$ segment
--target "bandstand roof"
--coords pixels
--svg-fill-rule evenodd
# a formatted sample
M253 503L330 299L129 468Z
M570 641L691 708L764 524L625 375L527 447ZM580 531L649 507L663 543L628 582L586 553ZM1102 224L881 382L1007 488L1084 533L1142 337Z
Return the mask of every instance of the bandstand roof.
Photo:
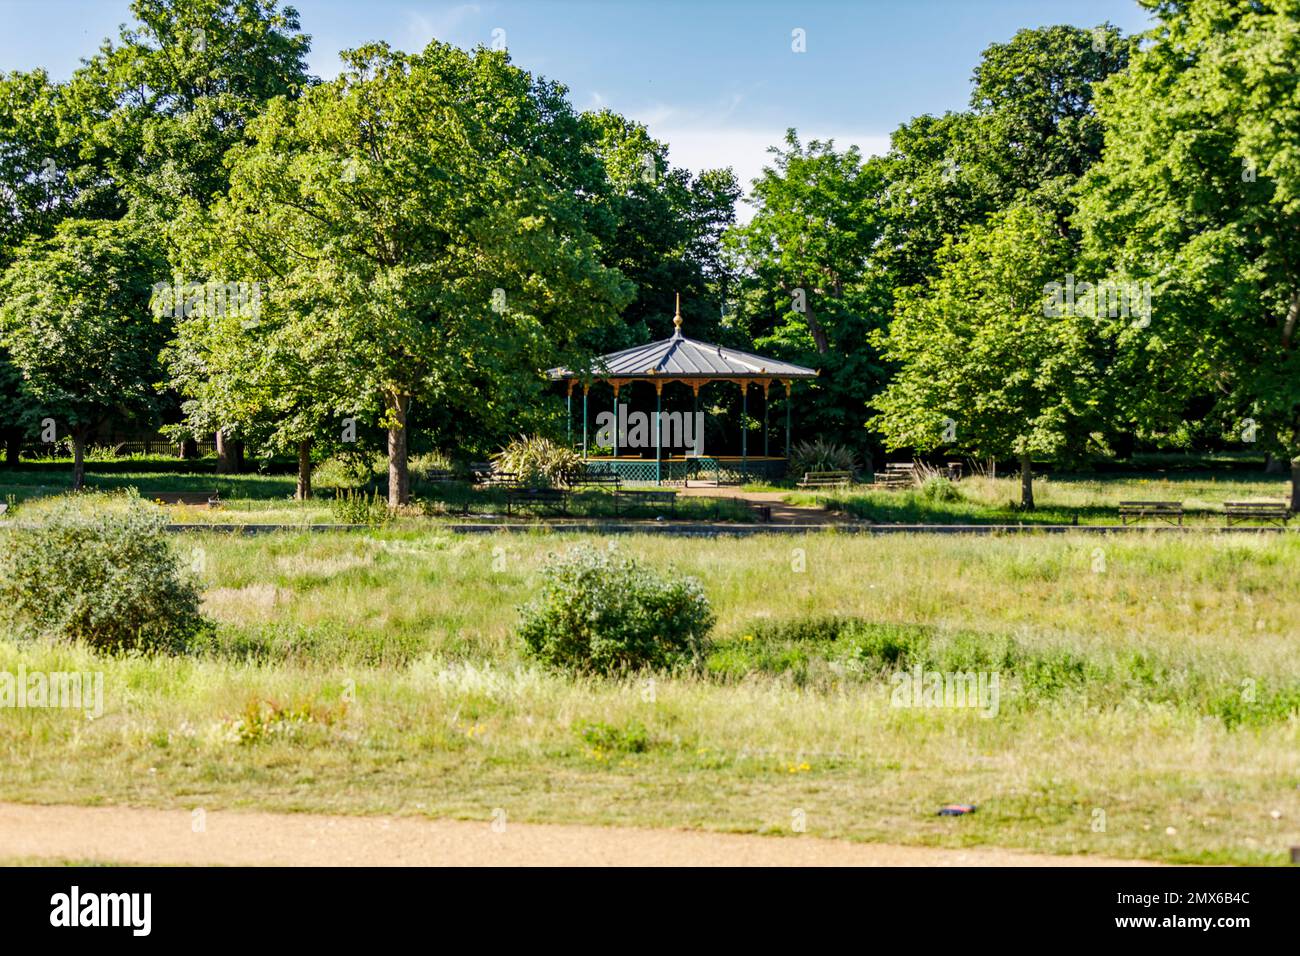
M792 379L815 378L820 372L799 365L685 337L681 332L680 298L674 319L675 333L669 338L601 356L593 363L592 371L598 378L637 379L673 378L689 379ZM549 377L554 380L583 378L583 373L560 367L548 370Z

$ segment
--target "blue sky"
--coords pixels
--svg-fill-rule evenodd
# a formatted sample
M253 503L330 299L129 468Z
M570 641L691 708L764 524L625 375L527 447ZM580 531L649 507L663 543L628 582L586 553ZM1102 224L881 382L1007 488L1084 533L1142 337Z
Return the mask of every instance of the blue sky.
M298 0L303 29L312 36L311 71L326 78L338 73L337 51L379 38L408 51L436 37L466 47L503 40L517 64L565 83L578 108L609 107L648 124L654 135L670 144L672 162L692 168L731 165L745 184L761 170L769 147L792 125L806 138L833 138L841 145L855 143L867 153L884 151L891 130L917 114L965 107L971 72L986 45L1010 38L1018 28L1063 23L1089 27L1106 20L1131 33L1147 27L1147 14L1132 0L870 0L827 2L700 0L534 0L527 2L432 3L397 0ZM65 77L129 16L129 0L0 0L0 70L47 68L55 77ZM792 30L805 30L807 52L792 51Z

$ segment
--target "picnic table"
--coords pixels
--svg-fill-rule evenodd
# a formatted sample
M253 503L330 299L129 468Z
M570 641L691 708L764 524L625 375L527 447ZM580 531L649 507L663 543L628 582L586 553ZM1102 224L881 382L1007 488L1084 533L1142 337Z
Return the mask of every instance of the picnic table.
M875 475L874 486L892 490L907 488L915 485L916 465L912 462L886 463L884 472L877 472Z
M1224 509L1227 519L1227 525L1231 526L1236 522L1259 520L1278 524L1284 527L1291 516L1289 505L1283 502L1263 501L1236 501L1224 503Z

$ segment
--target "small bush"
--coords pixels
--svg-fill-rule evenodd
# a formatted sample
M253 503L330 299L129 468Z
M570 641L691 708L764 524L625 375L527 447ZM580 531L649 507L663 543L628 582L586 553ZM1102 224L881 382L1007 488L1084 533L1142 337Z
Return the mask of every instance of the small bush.
M520 482L530 487L557 487L565 484L585 467L580 456L571 449L540 436L521 436L492 457L492 463L495 471L515 474Z
M848 447L820 439L797 443L791 449L789 473L799 479L807 472L820 471L848 471L856 476L861 470L861 463L855 451Z
M0 551L0 602L16 634L80 642L105 650L150 649L180 650L208 628L200 613L200 590L183 569L166 535L164 514L132 495L124 507L88 512L73 498L53 504L39 524L12 526Z
M408 460L408 470L412 481L427 481L429 476L437 472L457 472L456 464L445 453L436 450L411 456Z
M940 476L934 476L925 480L920 489L920 495L927 501L939 503L949 503L963 501L963 494L950 479Z
M353 489L339 489L330 503L331 512L337 521L348 524L360 524L376 527L387 523L392 516L386 499L377 491L368 494L364 491Z
M597 721L577 720L573 726L574 731L583 742L595 751L603 753L643 753L650 749L652 742L647 729L638 721L632 721L623 727L618 727L605 722Z
M673 577L645 568L633 559L581 546L549 562L543 572L543 590L538 599L524 608L519 634L530 654L544 663L569 670L601 674L645 668L673 667L700 657L715 619L700 581L691 577Z

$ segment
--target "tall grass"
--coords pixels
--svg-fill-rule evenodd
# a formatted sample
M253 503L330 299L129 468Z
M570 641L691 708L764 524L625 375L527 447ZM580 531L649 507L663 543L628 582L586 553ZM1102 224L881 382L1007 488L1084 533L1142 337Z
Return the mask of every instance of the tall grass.
M564 820L789 833L792 810L802 809L813 834L954 845L983 843L1174 860L1279 862L1300 836L1295 754L1300 743L1293 691L1300 679L1300 623L1294 579L1300 544L1293 536L853 537L829 533L793 538L681 541L650 536L617 538L611 546L702 579L718 616L717 649L699 674L605 679L560 677L528 665L514 636L519 606L534 594L545 555L576 540L607 549L599 536L462 536L388 529L364 535L194 536L206 557L206 613L219 623L214 650L200 657L99 657L78 648L0 642L0 670L103 670L107 713L95 722L64 711L0 711L0 799L99 801L382 813L431 813L485 819L500 806L515 820ZM995 719L968 710L891 708L888 674L917 663L925 668L1001 671L1005 700ZM938 804L977 801L981 812L956 826L933 816Z

